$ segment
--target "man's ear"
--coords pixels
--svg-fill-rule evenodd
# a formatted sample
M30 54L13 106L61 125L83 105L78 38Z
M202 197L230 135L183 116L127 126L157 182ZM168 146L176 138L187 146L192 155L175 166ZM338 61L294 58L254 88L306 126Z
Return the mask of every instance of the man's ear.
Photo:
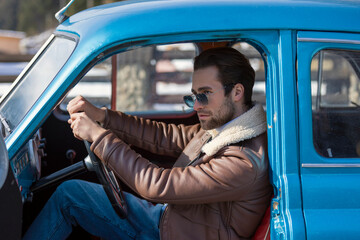
M244 101L244 95L245 91L244 86L240 83L236 83L238 84L234 85L232 93L234 102Z

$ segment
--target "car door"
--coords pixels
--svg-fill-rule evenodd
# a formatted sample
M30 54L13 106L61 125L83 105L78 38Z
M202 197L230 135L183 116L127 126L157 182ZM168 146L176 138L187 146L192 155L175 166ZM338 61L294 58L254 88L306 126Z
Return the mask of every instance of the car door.
M303 210L306 227L307 239L360 239L360 230L358 224L360 217L360 101L359 93L360 83L360 34L319 32L299 32L297 36L298 46L297 51L298 73L299 135Z
M1 239L21 239L22 208L22 201L20 192L15 180L14 175L9 165L8 155L3 136L0 136L0 227L0 233ZM2 129L1 125L0 129Z

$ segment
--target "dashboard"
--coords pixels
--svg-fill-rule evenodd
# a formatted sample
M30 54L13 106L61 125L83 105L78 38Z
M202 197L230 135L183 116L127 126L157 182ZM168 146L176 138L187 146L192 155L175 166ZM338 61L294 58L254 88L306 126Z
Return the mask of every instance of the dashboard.
M44 150L46 140L41 137L41 132L39 129L35 134L21 150L16 154L14 158L10 160L10 165L13 171L16 180L20 190L23 202L30 201L32 200L32 194L30 190L31 185L35 182L40 179L41 173L41 160L46 154Z

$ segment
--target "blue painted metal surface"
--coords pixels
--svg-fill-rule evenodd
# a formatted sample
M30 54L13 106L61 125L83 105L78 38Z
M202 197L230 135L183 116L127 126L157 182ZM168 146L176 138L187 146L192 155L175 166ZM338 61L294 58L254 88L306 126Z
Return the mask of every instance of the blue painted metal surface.
M212 30L217 29L221 30L244 29L288 29L349 32L359 32L360 27L357 23L360 18L360 1L320 1L309 0L299 1L295 0L259 1L255 0L239 1L218 0L214 1L199 0L161 1L137 1L123 2L97 7L72 16L57 29L75 31L81 35L98 31L105 33L111 28L119 29L118 36L125 35L131 37L132 33L141 32L142 35L152 35L164 32L169 33L169 28L174 32L188 32Z

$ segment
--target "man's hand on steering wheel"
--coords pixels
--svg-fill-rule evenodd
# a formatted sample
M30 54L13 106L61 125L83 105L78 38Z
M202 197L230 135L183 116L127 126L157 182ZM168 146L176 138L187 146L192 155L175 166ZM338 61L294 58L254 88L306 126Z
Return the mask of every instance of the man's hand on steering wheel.
M105 116L105 109L98 108L89 102L81 96L77 96L68 103L67 109L70 115L68 122L71 126L75 137L81 140L85 140L91 142L92 142L100 135L105 131L97 122L103 123Z
M68 103L67 109L70 115L75 114L73 113L85 112L88 117L94 121L99 123L103 123L105 119L105 110L97 107L92 104L83 97L81 96L77 96Z
M85 145L91 161L91 168L95 171L99 181L103 186L104 190L110 201L112 206L119 216L124 219L127 215L127 210L125 201L123 197L121 189L113 172L106 167L101 161L90 149L90 142L92 142L105 132L106 130L100 126L97 122L103 122L105 117L105 110L96 107L87 101L84 97L78 96L69 102L68 109L70 116L69 123L74 135L77 139L84 140Z
M103 132L107 131L103 128L93 120L89 118L89 116L84 112L80 112L76 113L70 114L70 118L68 121L75 137L81 140L85 140L91 142L98 138Z

